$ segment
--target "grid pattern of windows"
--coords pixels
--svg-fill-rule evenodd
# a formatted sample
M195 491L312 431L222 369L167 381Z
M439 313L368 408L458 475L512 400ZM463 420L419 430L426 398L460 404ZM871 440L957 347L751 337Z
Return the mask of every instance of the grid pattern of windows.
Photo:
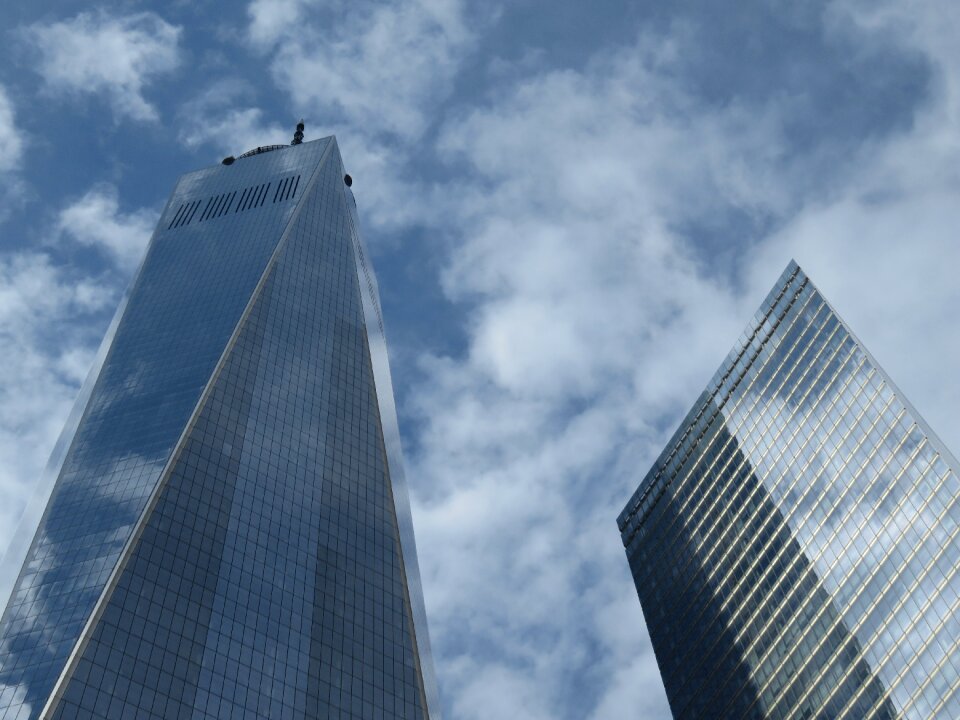
M620 516L618 522L672 710L677 717L776 718L960 717L960 579L956 575L960 488L953 459L798 267L792 262Z
M163 221L153 242L3 624L0 718L37 718L75 647L54 705L56 718L289 718L426 718L423 686L352 248L342 169L335 143L317 171L329 141L318 141L182 177L168 207L177 208L187 196L216 196L224 184L251 186L302 176L299 203L267 203L255 215L227 213L218 222L188 225L168 235ZM96 605L99 611L80 645L78 639ZM89 550L86 535L94 535L103 547ZM175 380L192 368L182 390ZM38 675L37 653L47 665ZM148 469L134 464L147 456Z
M0 718L36 718L105 585L185 425L275 247L294 205L277 203L251 216L170 231L162 223L154 236L111 347L0 625ZM289 175L293 167L315 167L325 144L320 142L299 157L248 168L237 166L242 175ZM204 170L181 177L169 205L174 206L219 182L215 170Z

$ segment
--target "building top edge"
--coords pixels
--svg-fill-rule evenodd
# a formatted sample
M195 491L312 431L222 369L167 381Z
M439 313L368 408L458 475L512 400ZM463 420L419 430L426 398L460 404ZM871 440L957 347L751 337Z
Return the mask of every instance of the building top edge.
M809 282L808 278L795 260L791 259L760 305L758 310L748 322L745 328L691 408L686 414L617 518L618 527L623 533L628 522L640 509L647 496L656 485L657 480L669 465L672 459L680 454L691 429L695 427L698 419L705 414L713 403L733 368L745 352L782 295L791 284Z
M229 163L220 162L195 169L182 174L177 182L182 181L198 174L221 170L228 173L235 162L244 161L243 166L248 166L249 161L266 155L275 158L277 153L297 149L302 149L320 143L324 144L332 142L336 148L336 136L332 134L324 137L302 142L296 145L289 144L277 145L265 145L243 153L235 157L229 156L234 159ZM259 154L256 150L262 150Z

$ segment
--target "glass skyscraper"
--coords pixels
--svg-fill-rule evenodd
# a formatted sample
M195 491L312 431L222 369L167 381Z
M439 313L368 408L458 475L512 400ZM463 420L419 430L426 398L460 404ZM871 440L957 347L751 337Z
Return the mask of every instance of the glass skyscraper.
M960 487L956 461L796 264L791 263L620 515L618 523L671 708L676 718L828 718L835 719L960 717Z
M175 187L50 467L55 482L0 623L0 719L47 718L439 718L438 704L376 284L360 235L355 205L334 137L300 144L275 146L183 176Z

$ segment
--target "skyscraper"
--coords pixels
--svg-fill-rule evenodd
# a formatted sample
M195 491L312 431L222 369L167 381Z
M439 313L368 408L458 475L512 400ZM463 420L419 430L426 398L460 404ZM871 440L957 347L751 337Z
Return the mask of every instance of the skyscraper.
M617 519L672 711L677 718L831 718L835 719L960 717L960 504L956 461L796 264L792 262Z
M301 144L299 131L293 146L270 146L181 177L165 208L134 281L114 320L102 352L51 466L55 483L0 623L0 718L435 718L439 711L375 278L360 239L355 205L334 137Z

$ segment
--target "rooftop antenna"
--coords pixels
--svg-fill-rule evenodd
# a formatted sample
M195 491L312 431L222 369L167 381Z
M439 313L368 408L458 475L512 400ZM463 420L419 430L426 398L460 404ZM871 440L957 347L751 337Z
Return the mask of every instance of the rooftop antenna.
M291 145L298 145L302 143L304 135L304 121L301 117L301 119L297 125L293 140Z

